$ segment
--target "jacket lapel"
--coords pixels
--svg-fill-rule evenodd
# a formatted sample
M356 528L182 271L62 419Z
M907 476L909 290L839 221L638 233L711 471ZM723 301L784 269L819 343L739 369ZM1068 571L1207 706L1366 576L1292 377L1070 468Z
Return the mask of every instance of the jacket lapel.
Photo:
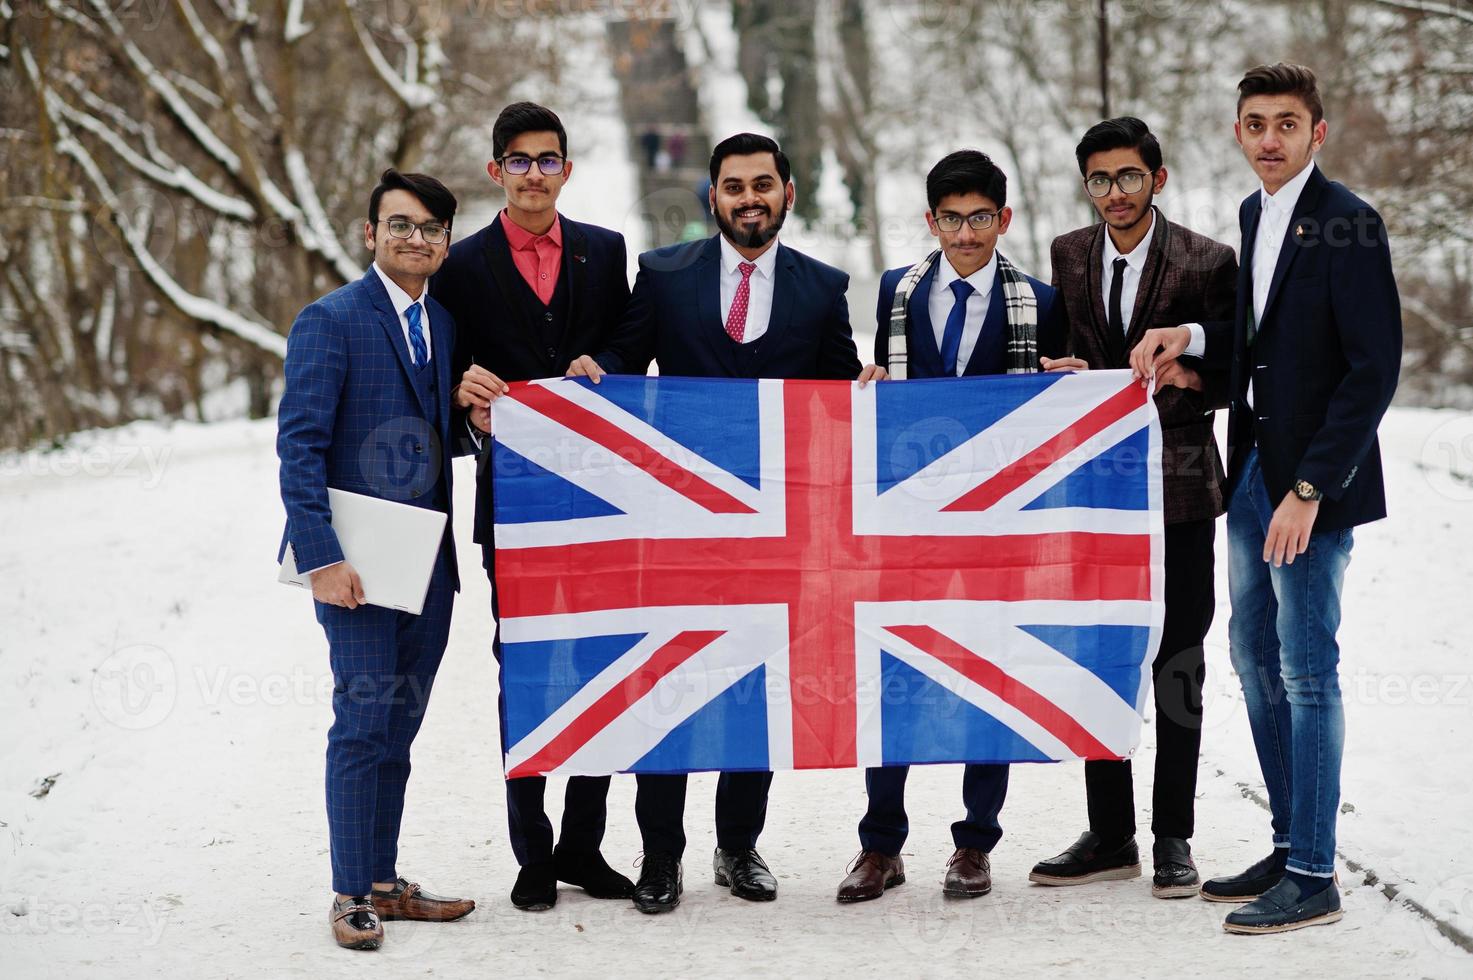
M1154 222L1151 242L1141 274L1129 323L1121 350L1121 359L1112 363L1123 363L1125 353L1135 347L1151 324L1167 266L1167 251L1170 246L1170 234L1168 221L1153 204Z
M1280 250L1264 306L1263 321L1269 323L1269 315L1289 267L1298 253L1301 242L1297 229L1302 219L1316 207L1325 179L1317 166L1308 178L1292 213L1291 218L1285 230L1285 240Z
M703 248L695 270L697 320L695 328L704 338L713 355L726 369L731 376L739 376L735 349L725 331L720 311L720 249L719 235L711 238Z
M378 320L398 358L408 383L426 417L430 417L430 408L415 381L416 370L411 358L400 321L386 290L376 271L371 266L363 278L371 301L378 314ZM431 356L435 358L443 351L439 338L432 335L435 346ZM435 330L432 321L431 330Z
M797 288L795 263L789 250L779 242L774 246L777 250L773 269L774 279L774 289L767 329L758 348L759 363L764 363L780 345L779 338L790 322L794 294Z
M567 279L568 288L567 299L567 314L558 346L561 354L568 331L577 320L587 273L587 238L573 222L560 217L563 235L562 273Z
M1001 360L1006 363L1006 349L1008 341L1008 327L1006 315L1006 302L1000 281L996 277L989 295L989 303L978 340L964 370L964 375L984 374L983 367ZM995 348L1001 342L1001 351Z
M934 333L934 326L929 314L929 297L938 273L937 263L948 260L942 254L927 273L918 281L909 298L907 309L910 328L908 347L915 360L924 367L924 377L938 377L943 375L943 364Z
M1096 231L1086 260L1085 284L1089 314L1089 325L1095 336L1097 349L1104 352L1113 366L1114 362L1112 355L1115 348L1112 340L1103 298L1103 282L1102 267L1104 256L1104 243L1108 227L1102 222L1095 226Z
M516 338L540 361L547 361L545 345L534 325L528 321L523 304L518 298L517 287L525 285L511 255L511 249L502 224L505 215L498 214L488 227L483 246L486 263L502 300L500 311L510 319ZM487 329L495 329L503 324L487 323Z

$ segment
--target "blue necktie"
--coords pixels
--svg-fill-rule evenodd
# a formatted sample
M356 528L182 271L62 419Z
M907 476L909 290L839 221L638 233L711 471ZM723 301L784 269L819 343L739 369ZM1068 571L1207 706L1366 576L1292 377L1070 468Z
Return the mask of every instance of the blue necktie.
M957 372L958 357L965 323L967 302L974 289L965 279L956 279L949 286L955 297L955 302L947 318L942 338L941 353L944 375L955 376Z
M425 340L421 322L422 308L419 303L413 303L405 312L408 325L409 342L413 361L416 365L424 365L428 360L429 355Z

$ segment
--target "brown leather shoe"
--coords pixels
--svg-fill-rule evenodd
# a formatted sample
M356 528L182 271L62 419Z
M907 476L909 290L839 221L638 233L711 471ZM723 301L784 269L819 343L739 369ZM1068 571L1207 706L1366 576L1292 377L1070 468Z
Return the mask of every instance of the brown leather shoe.
M879 897L889 888L901 885L905 882L904 862L900 856L889 856L876 851L864 850L857 856L846 878L842 881L837 894L837 902L848 903L871 900Z
M989 858L986 852L973 848L958 848L949 860L943 886L943 893L948 897L973 898L988 894L992 887Z
M344 948L358 950L377 950L383 942L384 934L380 919L373 904L367 897L359 896L341 900L334 898L330 912L330 921L336 943Z
M443 922L457 920L467 915L475 909L475 902L470 899L445 898L422 891L419 885L400 876L391 891L373 890L371 896L373 904L382 920L401 920Z

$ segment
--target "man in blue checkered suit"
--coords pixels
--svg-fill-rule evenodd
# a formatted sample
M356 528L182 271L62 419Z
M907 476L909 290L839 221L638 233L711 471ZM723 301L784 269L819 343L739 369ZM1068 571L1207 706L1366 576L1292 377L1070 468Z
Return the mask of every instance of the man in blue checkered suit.
M397 874L397 845L411 750L447 640L453 600L459 584L451 525L450 408L453 320L424 288L447 254L456 199L438 180L386 170L371 197L363 241L375 258L365 276L314 302L299 314L288 336L284 391L277 416L280 482L287 518L280 554L290 546L297 569L310 572L316 615L328 638L334 685L334 722L328 734L326 788L334 898L329 916L336 941L348 949L377 949L383 941L382 919L449 921L473 911L473 900L435 897ZM420 615L365 604L360 577L345 560L331 523L327 492L329 486L446 512L446 530Z

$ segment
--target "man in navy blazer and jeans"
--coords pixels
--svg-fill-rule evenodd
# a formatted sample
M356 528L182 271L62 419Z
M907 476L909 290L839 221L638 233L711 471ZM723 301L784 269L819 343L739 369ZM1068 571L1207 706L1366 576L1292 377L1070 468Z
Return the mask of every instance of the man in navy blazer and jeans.
M567 218L555 208L562 188L573 172L564 127L555 112L534 103L522 102L505 106L493 126L489 175L506 192L507 206L491 223L453 246L443 266L431 281L431 293L451 311L457 324L455 406L466 415L457 417L457 434L481 443L490 401L504 393L506 382L560 376L575 354L600 345L618 322L628 298L625 243L620 233ZM534 776L505 780L511 845L520 870L509 897L515 906L526 911L546 910L556 904L558 880L582 888L595 898L629 898L634 883L608 866L601 852L610 777L572 776L567 782L559 839L554 847L553 828L544 808L546 777ZM491 452L480 445L473 539L482 546L484 567L493 584L492 615L500 622L495 587ZM501 661L499 627L492 643L498 665ZM499 711L505 745L504 703Z
M1064 303L1052 287L1013 268L996 246L1014 217L1006 202L1006 175L985 153L961 149L941 159L927 175L927 225L940 247L918 265L891 269L882 276L877 309L876 363L890 367L895 378L903 361L907 378L946 378L1048 370L1061 371L1087 369L1085 361L1067 357L1068 323ZM904 799L909 766L881 766L866 769L867 810L859 825L861 852L837 891L838 902L849 903L877 899L889 888L905 882L901 850L909 831ZM990 853L1002 835L998 817L1006 795L1009 769L1007 764L967 764L961 785L966 817L951 825L955 850L948 862L942 892L953 898L976 898L991 892ZM1005 296L1010 288L1033 295L1034 303L1025 326ZM892 342L891 330L904 317L904 357L899 357L899 327ZM1010 351L1025 348L1036 352L1017 365Z
M310 573L316 616L328 637L335 720L327 735L326 797L334 891L330 922L337 943L349 949L378 949L384 937L380 919L447 921L473 911L474 901L433 897L398 875L395 865L412 742L420 728L435 675L445 649L458 575L451 527L450 364L455 326L447 310L427 295L425 282L444 260L457 201L446 187L426 174L401 174L391 168L372 192L363 235L375 261L364 276L305 307L289 331L277 436L281 493L288 516L280 553L290 547L297 570ZM365 604L362 582L344 556L330 518L329 487L444 512L448 518L422 610L418 615Z
M1202 354L1209 365L1230 365L1228 493L1232 660L1243 690L1272 812L1273 854L1242 873L1205 882L1201 894L1211 901L1249 903L1228 915L1223 927L1238 934L1279 932L1337 921L1342 913L1333 877L1344 719L1338 676L1341 589L1352 546L1352 528L1387 514L1376 430L1397 386L1402 336L1399 301L1385 228L1375 210L1318 170L1313 158L1328 134L1314 72L1296 64L1252 68L1239 83L1238 143L1263 185L1240 207L1241 259L1235 320L1151 330L1132 353L1132 365L1141 376L1160 370L1181 354Z
M777 235L795 198L789 163L776 142L765 136L740 133L717 144L711 157L709 202L721 232L714 238L656 249L639 256L639 272L622 325L608 344L574 361L567 374L597 379L604 373L644 374L655 360L663 376L877 380L886 374L872 365L862 370L851 334L845 296L848 275L778 243ZM733 772L720 775L716 801L717 847L713 861L716 882L744 900L763 901L776 898L776 880L755 848L764 822L772 772ZM683 825L686 775L639 775L635 810L644 845L643 867L634 894L635 906L647 914L667 911L678 906L682 887L680 860L686 843Z

